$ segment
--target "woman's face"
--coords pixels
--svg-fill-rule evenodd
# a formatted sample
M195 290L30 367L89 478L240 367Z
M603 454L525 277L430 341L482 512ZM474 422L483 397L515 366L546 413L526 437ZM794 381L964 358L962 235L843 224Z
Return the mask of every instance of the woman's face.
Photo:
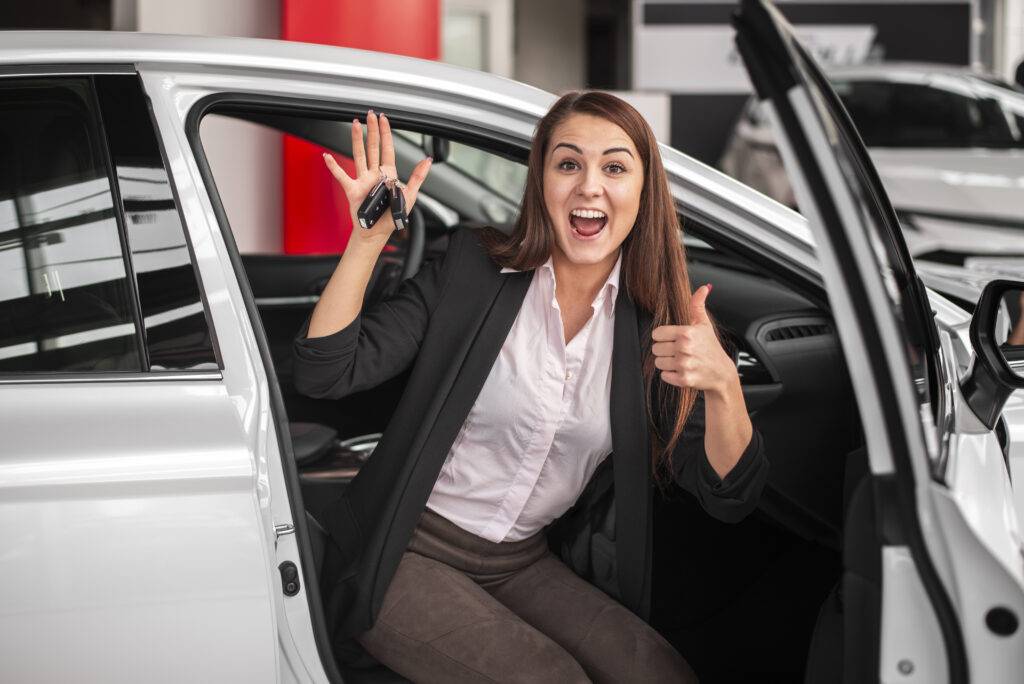
M606 119L586 114L572 114L554 129L546 152L543 182L545 205L555 232L556 259L562 257L575 264L595 264L614 260L618 249L631 230L637 217L644 176L640 156L633 142L623 129Z

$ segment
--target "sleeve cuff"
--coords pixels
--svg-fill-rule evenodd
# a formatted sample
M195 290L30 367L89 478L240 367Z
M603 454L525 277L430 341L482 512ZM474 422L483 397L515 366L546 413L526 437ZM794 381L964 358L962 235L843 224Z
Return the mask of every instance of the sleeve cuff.
M762 456L762 439L758 430L754 428L749 442L740 458L729 472L724 479L720 478L708 460L707 455L703 454L700 467L703 478L710 489L718 495L726 495L733 485L744 480L745 475Z

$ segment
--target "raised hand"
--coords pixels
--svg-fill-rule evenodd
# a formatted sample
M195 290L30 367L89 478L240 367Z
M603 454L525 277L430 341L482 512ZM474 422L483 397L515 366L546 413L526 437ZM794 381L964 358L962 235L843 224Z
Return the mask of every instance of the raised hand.
M712 288L708 283L693 292L690 303L692 319L691 325L666 325L656 327L652 332L652 352L655 357L655 367L661 370L661 380L679 387L688 387L724 394L738 379L736 367L719 342L706 310L706 300Z
M378 116L370 109L367 114L367 141L364 149L362 126L357 119L352 119L352 147L356 173L356 178L351 178L330 153L323 154L326 165L345 193L349 206L353 227L352 239L374 241L385 241L396 227L390 211L386 211L370 229L359 228L356 213L361 203L380 179L383 171L389 178L397 178L392 131L385 115ZM433 159L428 157L417 163L405 185L404 192L407 212L412 210L419 190L429 171Z

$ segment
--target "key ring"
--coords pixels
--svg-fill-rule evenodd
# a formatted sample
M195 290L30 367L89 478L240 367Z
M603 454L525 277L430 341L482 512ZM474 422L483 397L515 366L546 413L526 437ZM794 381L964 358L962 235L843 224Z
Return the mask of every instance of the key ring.
M393 178L388 177L385 172L381 169L380 171L381 175L381 179L385 184L391 192L396 187L405 190L406 185L400 181L397 177Z

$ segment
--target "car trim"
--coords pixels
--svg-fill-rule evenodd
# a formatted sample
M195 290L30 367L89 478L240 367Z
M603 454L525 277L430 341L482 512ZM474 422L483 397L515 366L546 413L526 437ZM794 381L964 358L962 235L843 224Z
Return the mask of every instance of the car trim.
M128 63L56 63L54 64L0 65L0 78L28 76L78 76L132 74L137 74L134 64Z
M0 385L42 384L65 383L154 382L215 381L224 379L220 370L190 370L135 372L98 372L64 373L58 372L43 374L26 373L19 375L10 374L0 377Z

